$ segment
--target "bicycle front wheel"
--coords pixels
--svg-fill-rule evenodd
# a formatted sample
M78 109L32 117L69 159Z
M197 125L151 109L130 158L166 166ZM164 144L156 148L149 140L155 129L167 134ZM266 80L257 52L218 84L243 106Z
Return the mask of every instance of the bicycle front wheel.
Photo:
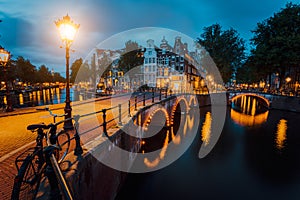
M57 145L59 149L58 150L56 154L56 158L58 163L60 164L65 158L69 151L70 145L70 137L69 133L63 130L62 130L58 133L57 134Z
M12 200L18 200L35 199L39 188L45 164L41 160L40 156L38 155L39 151L35 151L32 155L28 155L23 162L14 181L13 189L11 197Z

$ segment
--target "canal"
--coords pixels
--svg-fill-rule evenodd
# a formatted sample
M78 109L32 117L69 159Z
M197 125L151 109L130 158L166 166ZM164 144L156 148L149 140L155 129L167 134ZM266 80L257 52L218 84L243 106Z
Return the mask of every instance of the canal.
M128 199L152 199L239 199L300 199L300 131L299 133L300 114L296 113L277 110L267 110L260 102L260 100L252 97L244 97L234 102L232 106L227 108L226 121L221 135L217 143L211 152L205 157L200 160L198 156L200 147L209 141L210 127L212 119L211 111L211 107L202 107L200 111L201 116L197 134L192 144L184 154L177 160L170 165L157 171L145 173L129 173L124 184L116 198L117 200ZM162 138L161 145L164 143Z
M13 105L14 108L18 108L38 106L44 105L57 104L64 103L66 98L66 89L64 88L54 87L56 88L50 88L38 90L20 91L15 91L11 93L11 97ZM80 101L95 97L95 94L92 92L82 88L70 88L70 97L71 101ZM1 94L0 95L0 102L2 106L2 103L6 104L7 102L5 93Z

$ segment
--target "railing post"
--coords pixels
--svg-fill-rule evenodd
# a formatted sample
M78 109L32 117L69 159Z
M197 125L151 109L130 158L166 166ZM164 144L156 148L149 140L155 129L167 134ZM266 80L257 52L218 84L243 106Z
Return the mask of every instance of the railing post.
M137 111L137 96L135 96L135 111Z
M145 91L143 94L143 106L145 106Z
M119 125L122 126L122 119L121 121L122 115L121 117L122 113L121 108L121 104L118 104L119 110Z
M78 131L79 127L79 123L80 115L75 115L74 118L75 122L74 126L75 124L75 136L74 134L76 144L74 152L74 155L78 156L82 154L83 152L83 150L80 143L80 137Z
M130 100L128 100L128 117L131 117L130 110L130 105L131 107L130 103Z
M106 134L104 135L108 137L107 133L107 129L106 124L107 126L106 119L106 109L104 109L102 110L103 114L103 133Z
M152 91L152 103L154 103L154 91Z
M51 198L56 199L61 199L62 197L60 193L60 190L57 178L53 167L51 163L51 159L50 159L53 153L53 151L55 147L53 146L47 146L43 151L45 156L46 164L45 172L44 172L48 179L50 186L50 194Z

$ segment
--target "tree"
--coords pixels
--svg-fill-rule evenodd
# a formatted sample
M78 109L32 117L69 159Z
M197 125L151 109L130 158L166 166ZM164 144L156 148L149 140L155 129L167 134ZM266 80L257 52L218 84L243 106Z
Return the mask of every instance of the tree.
M31 64L32 63L28 60L25 60L24 58L20 56L20 58L19 56L15 62L16 74L16 76L19 80L20 81L27 83L33 83L37 82L37 78L36 73L37 71L35 66Z
M53 78L53 82L66 82L66 79L59 74L61 73L55 72L54 71Z
M46 82L52 82L53 80L53 79L52 75L50 71L45 65L41 65L36 73L37 74L37 78L36 81L41 83Z
M280 88L282 85L282 81L285 77L286 73L290 70L291 67L296 68L299 70L300 60L300 6L292 3L288 3L285 8L280 11L281 12L276 13L271 17L257 24L257 27L253 30L254 36L251 41L254 46L251 52L253 57L255 61L255 66L264 73L265 76L269 75L269 78L272 73L278 73L280 81Z
M143 64L143 58L141 55L141 51L137 42L134 42L130 40L125 43L125 51L121 56L119 62L119 68L126 73L126 72L135 67L139 66Z
M238 83L253 83L258 82L263 79L265 78L264 73L255 66L255 62L253 56L249 56L246 60L241 67L237 68L236 77L237 84Z
M106 52L103 52L101 55L101 59L100 57L98 64L99 62L99 68L97 72L99 74L103 76L107 71L111 69L112 65L112 61L110 57L108 56Z
M223 31L221 26L218 24L214 24L211 26L203 28L204 31L198 39L197 37L197 42L206 49L209 53L211 57L220 71L224 82L229 82L232 77L233 72L240 66L245 57L245 53L244 52L245 48L244 43L245 43L243 39L239 37L237 31L232 28L228 30Z
M83 62L82 58L78 58L71 66L71 70L70 81L72 83L74 83L76 79L76 81L88 81L91 77L91 71L87 63L83 63Z

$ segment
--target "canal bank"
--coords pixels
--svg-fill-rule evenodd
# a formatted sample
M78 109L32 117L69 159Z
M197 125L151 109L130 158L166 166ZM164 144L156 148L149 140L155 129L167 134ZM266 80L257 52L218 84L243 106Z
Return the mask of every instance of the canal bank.
M273 95L271 99L271 103L270 107L271 109L275 109L284 111L288 111L300 113L300 98L298 97L289 96L285 96Z

